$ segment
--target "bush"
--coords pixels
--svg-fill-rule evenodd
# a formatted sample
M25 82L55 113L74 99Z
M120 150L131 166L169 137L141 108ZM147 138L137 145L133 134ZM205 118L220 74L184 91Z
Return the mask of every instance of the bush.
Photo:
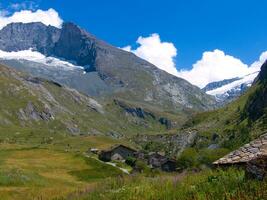
M214 149L206 149L208 148L200 150L198 160L199 164L210 166L213 164L211 163L218 159L226 155L229 151L230 150L222 148Z
M165 147L162 143L153 141L150 141L146 143L143 147L144 150L150 152L158 152L164 149L165 149Z
M125 161L126 164L132 167L135 166L136 160L136 158L132 157L127 157L127 159Z
M186 149L185 149L177 161L177 164L178 168L184 169L187 168L196 167L198 165L197 160L198 155L197 151L193 148L188 148Z
M214 161L226 155L229 151L228 149L220 148L216 149L212 149L204 148L197 151L196 149L192 148L187 148L181 155L178 159L177 164L177 165L180 169L193 168L199 168L203 166L211 166Z
M135 162L135 169L140 172L145 172L146 173L150 171L150 169L144 161L138 160Z

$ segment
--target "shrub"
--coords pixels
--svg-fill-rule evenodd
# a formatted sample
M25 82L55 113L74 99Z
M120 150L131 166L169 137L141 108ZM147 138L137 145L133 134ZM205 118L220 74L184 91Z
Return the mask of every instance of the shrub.
M127 159L125 161L126 164L132 167L134 166L136 162L136 158L132 157L127 157Z
M193 148L189 148L185 149L177 161L177 164L178 168L182 168L183 169L192 167L196 167L198 165L197 160L198 155L197 151Z
M151 170L150 169L144 161L138 160L135 162L135 170L140 171L138 172L143 172L147 173Z
M229 150L224 148L212 149L205 148L198 150L197 150L193 148L187 148L181 155L178 159L177 164L178 168L182 169L191 168L199 168L204 165L205 166L211 166L214 161L225 155L229 152Z

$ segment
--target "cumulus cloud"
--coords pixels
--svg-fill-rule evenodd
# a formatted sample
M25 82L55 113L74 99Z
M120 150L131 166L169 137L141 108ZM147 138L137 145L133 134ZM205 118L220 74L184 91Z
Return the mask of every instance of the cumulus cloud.
M256 61L250 65L244 63L239 59L230 55L225 54L222 50L216 49L212 51L207 51L203 53L202 58L195 63L190 70L183 69L177 70L174 60L177 55L177 50L173 43L167 42L162 42L160 38L159 34L154 33L147 37L142 37L140 36L136 42L139 46L134 50L131 46L127 46L121 49L131 52L144 59L150 62L159 68L171 74L185 79L191 83L201 88L205 87L209 83L237 77L241 77L246 75L260 71L260 68L267 58L267 51L262 53L258 61Z
M251 66L250 68L253 72L254 71L260 70L260 69L262 65L267 59L267 51L264 52L260 55L259 60L254 62Z
M140 46L133 50L131 46L127 46L123 48L126 51L132 52L138 56L148 61L156 66L161 69L171 74L176 75L177 73L174 60L177 54L177 50L173 44L174 43L166 42L162 42L160 38L159 34L153 33L155 34L152 34L148 37L141 37L140 35L136 42Z
M10 16L5 15L1 12L2 13L0 16L0 30L8 24L11 23L20 22L24 23L37 22L41 22L46 25L49 25L61 28L63 21L60 17L58 13L53 9L51 8L47 10L41 10L39 9L35 11L29 10L23 10L16 12Z
M201 88L205 87L209 82L219 81L236 77L240 77L245 75L259 71L261 66L267 57L267 52L262 53L258 61L255 62L250 66L244 63L239 59L229 55L227 55L222 51L217 49L213 51L204 52L201 59L194 64L192 70L183 70L179 71L177 75L187 80L193 84L198 86Z

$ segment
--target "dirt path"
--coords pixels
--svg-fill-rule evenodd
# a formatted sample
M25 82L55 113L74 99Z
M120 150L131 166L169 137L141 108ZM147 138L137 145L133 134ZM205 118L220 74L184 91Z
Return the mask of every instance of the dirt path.
M108 162L104 162L94 157L89 156L89 155L84 154L85 157L92 158L100 162L105 164L110 165L117 168L126 174L130 174L128 170L124 168L119 167L115 164L117 163Z

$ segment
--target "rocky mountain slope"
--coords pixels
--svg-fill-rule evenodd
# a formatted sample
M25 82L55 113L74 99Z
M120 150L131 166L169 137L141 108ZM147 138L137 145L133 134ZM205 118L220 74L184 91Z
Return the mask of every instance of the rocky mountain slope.
M209 84L202 89L205 92L210 95L215 96L215 97L219 103L223 104L228 103L236 99L246 92L248 89L252 84L254 80L257 76L259 72L255 72L242 77L237 77L232 79L228 79L216 82L209 83Z
M175 77L161 70L149 63L139 58L133 54L114 47L98 39L94 36L72 23L65 23L61 29L37 23L21 24L23 23L14 23L6 26L0 32L0 50L7 52L29 50L36 51L41 53L46 56L54 57L74 63L75 65L83 67L72 70L58 70L39 62L25 59L4 59L3 62L21 70L26 71L35 76L47 78L60 83L97 98L118 98L154 108L159 108L163 111L169 111L186 114L190 110L196 110L200 111L215 108L215 100L188 82L180 78Z
M141 107L119 99L109 101L104 104L86 95L79 93L77 90L66 87L54 82L39 78L35 78L0 64L0 133L11 133L10 136L19 132L24 141L29 133L34 133L37 138L47 137L51 134L55 137L56 133L60 134L77 135L101 135L110 136L114 138L120 138L133 135L141 132L149 134L156 133L162 133L179 125L180 121L185 121L178 116ZM0 139L7 136L2 134Z

